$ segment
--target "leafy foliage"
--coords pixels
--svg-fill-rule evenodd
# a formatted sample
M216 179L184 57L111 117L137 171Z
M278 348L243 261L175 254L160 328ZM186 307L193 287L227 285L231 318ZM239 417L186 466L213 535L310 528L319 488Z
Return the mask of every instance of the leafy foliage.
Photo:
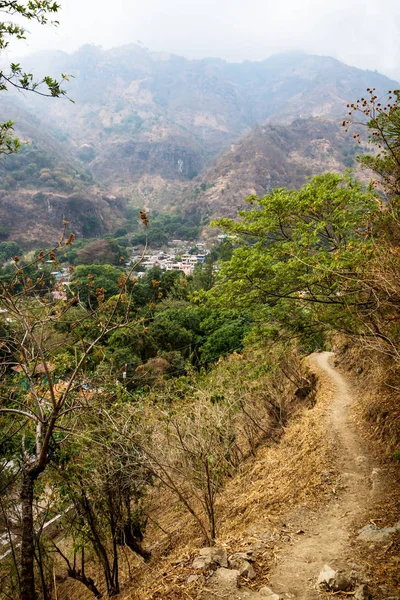
M362 125L367 127L369 143L377 148L377 154L360 156L359 161L364 167L370 169L379 175L380 181L387 193L391 195L400 195L400 90L389 91L385 96L378 97L375 88L368 88L366 98L363 97L355 103L347 105L349 109L349 114L352 119L345 120L342 125L348 128L353 125ZM352 137L361 143L361 133L355 133ZM362 117L361 123L354 120L354 115Z
M3 190L16 189L21 186L27 187L34 186L34 189L45 189L69 191L77 191L81 189L87 184L91 182L91 177L89 173L83 170L79 170L74 166L66 162L61 159L57 159L55 155L45 151L37 146L35 142L21 145L18 152L14 153L5 160L0 163L1 186Z
M253 309L269 326L270 333L278 332L282 326L301 336L312 319L316 326L328 326L355 332L359 327L349 316L349 307L362 312L370 309L369 293L360 282L366 260L372 251L373 243L369 235L373 215L380 211L380 201L371 190L364 190L361 185L349 176L327 174L316 178L298 191L278 189L260 199L253 196L248 199L251 209L239 213L241 220L219 219L215 224L236 235L241 242L230 261L222 263L217 285L210 293L219 306L226 303L238 309Z
M34 553L47 551L39 533L35 535L34 503L47 506L48 514L60 514L74 543L74 564L58 548L57 552L67 561L68 573L98 595L98 587L85 576L83 553L80 572L75 566L75 552L89 546L101 567L109 596L120 593L118 545L123 543L146 558L141 544L146 524L146 493L156 479L169 489L195 520L204 537L212 544L218 531L216 500L228 475L265 440L277 440L298 404L312 405L315 380L302 364L294 338L299 338L303 351L321 346L330 331L343 331L370 341L371 345L400 360L399 203L390 179L384 179L391 201L385 202L372 187L366 188L349 175L328 174L316 177L299 190L276 189L262 198L250 196L248 210L239 212L240 220L221 219L215 224L232 234L231 241L223 243L213 257L221 259L217 275L211 262L198 267L192 277L155 268L136 279L133 265L129 271L110 264L78 264L67 294L61 292L49 269L58 267L58 250L82 263L103 252L105 262L121 250L130 232L129 222L112 237L83 243L74 255L70 249L75 236L63 237L57 246L24 263L17 254L0 279L0 367L3 378L0 415L5 434L0 453L0 491L7 493L6 526L22 508L23 521L14 520L22 529L21 565L14 556L16 572L9 580L17 588L20 575L23 600L35 598ZM156 216L175 235L182 223L176 215ZM5 258L16 249L13 242L0 243ZM39 559L37 573L52 573L44 559ZM142 210L139 217L147 232L149 218ZM43 598L47 594L46 574L42 578ZM393 133L392 152L397 143Z
M200 230L200 219L199 215L184 215L163 213L160 211L152 211L151 227L149 231L149 244L153 247L157 247L167 243L174 239L189 240L193 240L198 237ZM134 233L131 239L132 245L144 244L143 232L140 233ZM133 211L136 217L138 211Z
M35 80L33 74L24 71L20 64L11 62L8 69L2 68L0 72L0 91L6 91L11 88L38 93L38 94L53 97L59 97L67 94L62 87L63 82L68 81L69 77L63 73L60 82L48 76L43 77L40 81ZM60 5L52 0L30 0L26 2L17 2L13 0L0 0L0 12L30 21L34 20L40 24L45 25L50 22L54 25L58 25L58 21L48 21L60 9ZM8 47L12 39L22 40L26 38L26 29L21 25L4 20L0 25L0 53L4 52ZM13 137L14 124L11 120L0 124L0 153L9 154L20 150L20 142L18 138Z

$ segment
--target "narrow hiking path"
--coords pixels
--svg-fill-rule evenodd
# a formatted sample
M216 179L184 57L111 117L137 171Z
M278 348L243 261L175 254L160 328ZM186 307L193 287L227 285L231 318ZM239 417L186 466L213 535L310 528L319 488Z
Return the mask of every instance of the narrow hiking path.
M326 428L327 436L334 445L339 473L339 485L333 498L326 506L314 513L298 520L295 526L304 531L303 535L297 536L293 546L282 549L276 567L272 570L270 578L271 588L283 598L292 598L302 600L312 600L321 597L315 586L315 581L324 564L328 564L335 569L346 568L351 563L350 538L353 524L367 509L377 492L377 476L379 471L373 468L373 460L365 446L359 438L349 417L349 408L353 400L351 387L347 379L331 366L332 353L324 352L310 355L310 366L323 381L333 384L333 399L326 416Z

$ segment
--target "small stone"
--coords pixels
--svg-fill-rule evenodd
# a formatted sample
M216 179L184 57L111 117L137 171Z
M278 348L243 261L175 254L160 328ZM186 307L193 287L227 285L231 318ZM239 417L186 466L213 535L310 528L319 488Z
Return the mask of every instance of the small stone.
M187 580L187 582L189 585L198 581L199 581L199 576L197 575L190 575Z
M336 573L332 568L327 565L324 565L324 566L318 577L317 581L317 585L324 587L332 588L333 582L335 581Z
M222 549L212 548L204 548L199 551L199 556L196 556L192 564L192 567L197 570L206 568L213 564L218 565L222 567L228 567L227 555L226 551Z
M252 565L248 562L243 560L240 565L238 571L239 569L240 576L244 577L248 579L253 579L257 576L256 575L255 571Z
M212 578L214 583L224 588L238 588L238 579L240 574L238 570L231 570L227 568L222 567L217 569L214 574Z
M193 568L197 570L202 569L203 569L207 566L206 559L203 557L197 557L193 560L192 567Z
M355 600L369 600L371 597L368 586L367 584L363 584L361 585L360 585L356 588L354 596Z
M256 577L256 574L252 566L249 561L243 558L247 554L243 553L236 553L229 558L229 567L233 569L237 569L242 577L244 577L248 579L252 579Z
M280 596L274 593L271 589L271 588L264 586L259 590L259 594L264 597L268 600L280 600Z
M212 548L204 548L200 550L199 554L204 557L212 563L213 562L223 567L228 567L227 553L224 549Z
M391 539L392 535L398 531L399 524L396 524L396 526L379 529L374 524L368 524L360 530L357 539L363 541L377 543L385 542Z
M334 591L345 591L349 589L350 585L351 585L349 580L345 577L344 576L337 573L332 587Z
M229 562L237 560L245 560L249 562L254 562L255 560L254 556L254 552L251 550L243 552L238 552L234 554L229 557Z
M318 577L317 584L321 587L335 591L346 591L351 585L349 580L341 574L333 569L327 565L324 566Z

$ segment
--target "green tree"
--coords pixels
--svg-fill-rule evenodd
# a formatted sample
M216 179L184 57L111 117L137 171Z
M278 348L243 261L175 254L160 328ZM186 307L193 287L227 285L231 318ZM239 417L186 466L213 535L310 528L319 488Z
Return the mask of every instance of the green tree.
M209 257L205 263L198 263L194 268L193 274L188 280L188 293L196 292L202 290L210 290L213 286L215 278L214 269L214 265L212 259Z
M235 319L230 319L212 332L205 338L205 341L200 350L201 364L207 364L218 359L221 356L225 356L242 349L244 345L244 341L245 334L250 330L250 321L242 318Z
M129 275L122 274L113 267L108 266L117 277L117 295L107 304L104 290L99 288L95 290L96 307L79 304L83 314L78 323L74 320L69 323L69 333L55 339L54 333L55 327L79 301L78 297L72 295L67 301L56 286L46 287L41 266L49 259L57 266L56 251L72 244L74 236L65 237L65 222L64 234L56 247L46 253L41 251L33 262L23 267L16 256L14 276L5 281L0 281L0 318L2 322L0 345L0 372L3 378L0 400L0 418L3 431L9 430L14 441L15 454L5 458L18 464L19 500L21 515L21 540L19 582L21 600L36 600L34 560L35 554L35 522L34 499L38 483L52 461L55 448L59 447L69 437L68 430L75 430L74 420L79 417L86 401L81 382L92 375L91 358L99 350L100 342L122 327L134 327L131 316L132 288L128 289ZM89 324L92 334L89 340L80 338L75 360L65 364L61 383L57 373L56 354L60 347L64 351L78 324L81 328L85 322ZM142 213L142 220L146 228L148 223L146 214ZM141 321L136 321L139 329L144 329Z
M300 336L310 324L356 333L365 333L364 324L374 306L374 298L368 285L365 285L368 260L373 254L375 246L371 228L375 217L381 213L382 204L375 193L347 175L327 174L315 178L298 191L277 189L262 198L252 196L247 200L252 209L239 212L240 220L220 219L214 224L237 236L240 247L235 250L230 261L222 263L217 285L209 294L221 305L228 305L240 310L251 309L263 323L268 322L270 332L279 332L283 327Z
M361 145L363 138L363 133L367 130L369 143L375 146L374 153L356 157L363 167L372 171L376 178L373 183L381 193L385 195L385 202L374 223L374 250L368 264L365 284L374 300L374 308L365 324L369 338L376 349L390 355L398 365L400 358L399 349L400 331L398 325L400 318L399 306L400 298L400 254L399 250L400 240L400 90L389 91L386 95L378 97L375 89L369 88L365 97L348 106L350 118L342 123L347 129L351 126L358 127L353 136ZM362 116L360 120L356 120L358 116Z
M130 456L128 461L126 441L122 435L115 435L110 426L110 421L118 417L123 405L123 389L122 396L114 400L116 410L104 408L104 404L109 404L108 394L103 391L103 398L93 399L85 415L85 420L80 422L80 440L76 438L63 446L53 462L55 468L51 470L51 487L59 491L60 500L59 511L64 514L64 523L82 548L91 547L102 569L108 596L112 597L119 593L119 563L118 546L125 545L146 559L151 555L141 545L147 520L144 512L143 499L150 482L148 473L139 462L139 448L132 445L135 428L146 429L140 418L141 410L131 410L129 415L131 438L129 445ZM132 451L134 447L137 451L136 461L133 460ZM68 510L72 504L75 510L70 516Z
M80 299L82 303L87 306L97 306L98 302L99 292L101 289L101 296L108 298L114 295L118 292L118 281L123 275L123 271L114 266L108 264L100 265L95 263L90 265L78 265L74 271L73 278L70 288Z
M4 261L8 260L16 255L19 256L22 252L21 248L17 242L13 241L5 242L0 242L0 259Z

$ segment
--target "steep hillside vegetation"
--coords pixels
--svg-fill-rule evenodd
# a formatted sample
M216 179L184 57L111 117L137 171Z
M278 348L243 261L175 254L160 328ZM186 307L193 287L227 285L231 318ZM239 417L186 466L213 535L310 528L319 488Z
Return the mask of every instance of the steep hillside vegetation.
M351 176L331 173L316 176L299 190L278 189L247 199L251 209L239 212L237 220L222 217L216 224L235 237L235 247L225 255L214 278L211 261L190 276L154 269L141 278L134 272L139 263L128 266L86 264L90 248L78 248L79 266L54 273L75 240L66 229L57 249L39 253L33 260L16 256L1 272L0 301L0 370L2 374L0 468L1 598L37 599L86 597L79 591L58 595L59 578L68 578L95 596L182 599L195 590L201 600L275 597L265 589L254 595L244 588L251 571L215 571L208 560L192 561L198 548L219 543L231 553L252 548L254 590L268 582L274 589L303 598L320 598L313 586L324 563L344 571L346 584L337 589L333 576L325 580L324 591L342 591L359 598L366 582L371 583L374 599L394 598L398 588L398 474L393 463L399 458L398 412L400 319L400 187L399 183L400 91L394 92L382 108L372 89L368 101L355 104L350 112L369 117L370 139L381 152L363 157L387 196L384 200L373 186L366 187ZM317 349L332 349L339 333L347 346L347 355L370 389L362 391L363 408L357 414L367 418L371 440L378 435L385 447L382 471L368 447L360 443L348 409L355 396L349 382L331 368L326 352L312 359L320 380L322 370L336 389L329 407L315 396L316 374L308 370L301 356ZM143 210L139 219L146 231L152 220ZM218 584L228 580L234 585L220 594Z
M94 182L91 174L85 165L75 157L72 147L61 138L60 134L54 128L28 113L17 104L2 100L1 105L2 112L16 122L16 133L20 138L22 143L20 151L16 154L0 156L0 219L1 223L0 236L2 240L16 240L22 242L25 246L52 243L59 236L62 220L68 220L76 234L88 237L108 231L120 221L125 209L124 201L102 191Z
M338 125L347 111L346 103L356 99L371 83L386 92L395 83L382 75L349 67L331 58L296 54L277 55L264 61L232 64L216 59L192 60L166 54L154 53L135 45L107 50L86 45L72 55L61 53L36 55L26 62L37 73L72 73L68 93L75 102L28 96L9 97L3 111L17 123L22 139L29 142L16 157L2 157L0 165L0 212L7 237L34 245L35 240L49 241L55 237L63 218L69 220L76 234L88 237L105 233L120 225L128 206L169 210L173 208L201 211L203 215L232 213L249 193L263 194L277 186L300 187L308 176L330 170L342 171L347 167L354 166L355 146L351 137L342 134Z
M307 177L329 171L342 172L348 168L357 168L355 157L360 151L360 146L355 144L351 136L345 134L342 127L334 121L316 118L296 119L291 125L271 124L256 127L229 150L216 160L214 165L204 171L198 179L202 181L198 202L209 212L216 215L225 214L234 214L237 209L244 206L244 199L251 194L263 195L275 188L285 187L296 189L305 183Z

